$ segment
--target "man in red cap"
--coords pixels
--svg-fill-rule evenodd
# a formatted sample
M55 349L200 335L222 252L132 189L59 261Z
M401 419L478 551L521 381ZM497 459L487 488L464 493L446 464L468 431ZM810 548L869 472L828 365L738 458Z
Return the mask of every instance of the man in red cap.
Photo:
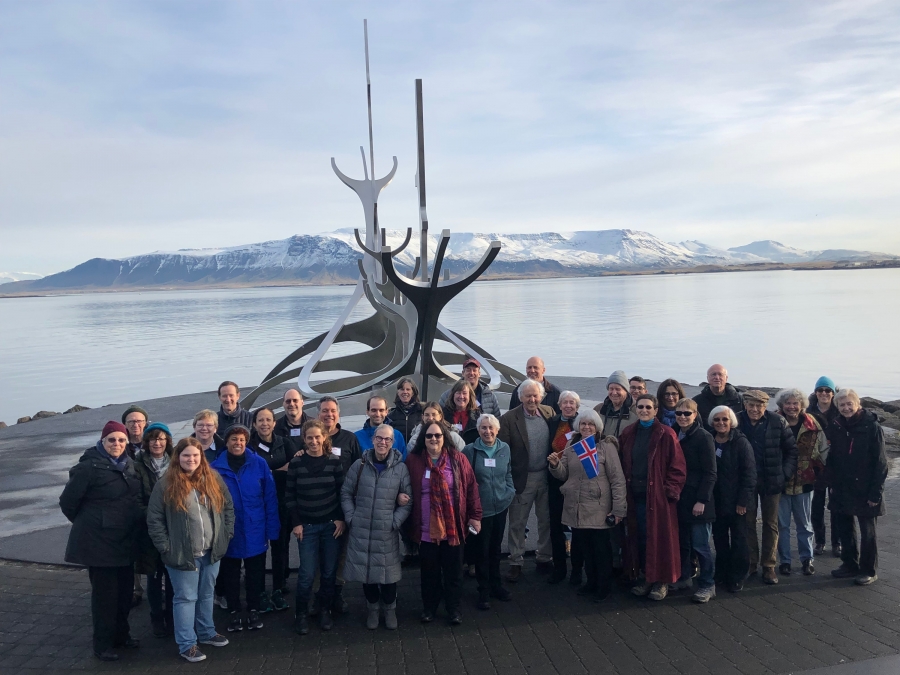
M485 385L480 381L481 370L481 366L479 361L471 357L467 357L463 364L462 379L466 380L475 392L476 398L476 402L481 414L491 414L499 418L501 414L499 402L493 392ZM448 406L450 388L441 395L439 403L443 406Z

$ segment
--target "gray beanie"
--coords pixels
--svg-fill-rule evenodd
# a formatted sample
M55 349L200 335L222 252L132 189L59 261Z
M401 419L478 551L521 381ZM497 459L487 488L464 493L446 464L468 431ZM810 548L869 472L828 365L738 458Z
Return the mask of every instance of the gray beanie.
M616 384L622 387L625 391L629 391L629 382L624 371L620 370L616 370L607 378L607 389L610 384Z

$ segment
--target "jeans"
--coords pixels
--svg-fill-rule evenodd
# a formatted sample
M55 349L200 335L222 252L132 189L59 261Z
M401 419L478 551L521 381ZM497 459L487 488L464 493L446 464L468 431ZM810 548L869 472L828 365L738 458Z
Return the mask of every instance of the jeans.
M717 512L717 518L712 527L714 544L716 552L715 565L715 580L720 583L727 583L734 584L743 582L746 578L750 567L750 556L747 533L748 529L748 520L746 515L739 515L733 511L728 515Z
M373 604L380 602L385 605L391 605L396 602L397 594L397 582L388 584L363 584L364 595L368 603Z
M824 488L820 489L816 488L813 492L811 511L811 519L815 537L815 542L817 546L825 546L826 541L825 511L827 490ZM836 528L832 519L830 530L831 540L831 545L834 549L839 545L839 541Z
M126 643L130 636L130 629L128 621L134 587L134 569L132 565L117 567L88 567L91 586L91 606L93 626L93 648L96 654Z
M244 567L245 598L248 611L258 611L260 607L262 594L265 588L265 567L267 551L258 555L243 559L226 557L221 560L221 572L229 612L237 612L241 611L240 592L240 572L242 562Z
M842 545L842 564L852 569L858 569L860 574L871 576L875 576L878 562L876 528L877 518L858 517L859 527L859 549L857 543L857 534L854 516L832 511L832 522L836 528Z
M302 612L307 610L317 572L320 579L317 595L322 607L330 608L334 595L338 562L345 537L334 538L335 526L334 522L316 524L303 524L303 538L298 541L299 564L297 578L296 604L297 612Z
M699 588L707 588L715 585L714 563L710 546L710 538L712 531L712 523L706 522L697 522L687 523L681 522L679 526L679 537L681 561L681 580L691 580L693 571L692 558L692 551L696 553L699 561L699 569L698 584Z
M586 588L593 590L601 597L607 597L611 591L612 577L612 550L610 540L610 529L597 529L573 528L573 546L578 542L579 550L582 552L586 575Z
M750 570L754 572L760 564L765 568L774 568L776 564L776 552L778 541L778 515L781 494L769 495L759 494L753 498L751 503L747 507L746 517L748 522L747 538L750 551ZM756 532L756 522L759 508L758 500L761 504L762 524L762 550Z
M801 563L813 559L813 550L814 534L811 522L811 507L813 496L812 492L795 495L781 494L778 515L779 530L778 547L779 564L791 564L790 528L792 516L796 527L798 552Z
M172 584L166 568L159 562L155 574L147 574L147 596L152 620L164 621L171 625L173 613L173 591ZM165 580L165 593L163 593L163 584Z
M442 597L448 614L458 610L460 605L462 593L462 572L463 546L450 546L445 540L437 544L430 542L420 542L420 553L421 592L424 611L435 613Z
M220 560L213 564L210 560L210 552L194 560L195 570L180 570L170 567L166 567L174 592L173 611L175 638L181 654L196 645L198 640L204 640L214 637L217 633L213 620L213 611L214 589L220 566Z
M548 491L548 472L545 470L528 473L526 486L522 493L516 495L508 509L509 526L508 537L509 565L522 566L525 547L525 531L532 506L534 507L538 525L538 538L536 552L536 559L538 563L551 562L552 556L550 533Z
M566 533L566 528L561 521L564 504L564 498L559 488L563 483L551 475L548 479L548 501L550 536L554 573L563 578L567 571Z
M507 510L491 516L483 517L481 523L481 532L477 535L469 535L466 541L467 548L471 542L476 547L477 555L475 563L476 569L476 576L479 593L488 593L502 587L500 572L500 561L502 540L506 524Z

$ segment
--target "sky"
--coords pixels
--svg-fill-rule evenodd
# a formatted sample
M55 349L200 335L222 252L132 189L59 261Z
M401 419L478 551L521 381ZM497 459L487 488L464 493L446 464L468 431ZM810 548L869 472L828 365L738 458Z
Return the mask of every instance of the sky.
M416 228L414 79L424 78L428 208L432 229L504 233L626 228L650 232L667 241L694 239L725 248L768 238L802 249L849 248L900 253L900 2L767 1L495 2L297 2L37 0L0 3L0 271L57 272L93 257L117 258L159 250L237 245L362 225L358 199L332 174L330 158L350 177L362 176L359 146L368 147L362 22L368 18L377 176L385 175L395 154L400 168L379 202L380 221L390 229Z

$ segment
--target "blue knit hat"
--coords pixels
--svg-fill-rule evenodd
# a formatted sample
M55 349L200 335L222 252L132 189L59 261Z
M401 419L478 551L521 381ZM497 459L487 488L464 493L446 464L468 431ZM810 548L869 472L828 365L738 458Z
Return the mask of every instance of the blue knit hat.
M833 392L837 392L837 388L833 380L826 376L822 376L816 381L815 388L816 389L823 387L829 388Z
M159 430L163 431L169 438L171 441L172 437L172 434L169 428L166 424L158 422L154 422L146 427L143 435L145 439L152 431Z

